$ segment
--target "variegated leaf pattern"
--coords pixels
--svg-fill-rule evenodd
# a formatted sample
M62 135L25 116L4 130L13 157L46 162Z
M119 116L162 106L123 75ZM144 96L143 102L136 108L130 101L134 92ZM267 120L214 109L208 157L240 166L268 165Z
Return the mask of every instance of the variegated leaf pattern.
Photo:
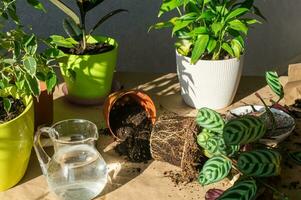
M289 157L295 162L299 165L301 165L301 152L300 151L298 152L289 152Z
M276 151L264 149L260 150L257 150L249 152L242 153L239 157L237 162L239 170L244 174L249 176L264 177L275 176L280 174L281 154Z
M266 71L266 80L269 86L274 93L281 99L283 98L284 94L283 87L280 82L279 80L279 76L278 76L277 72L272 71L268 71L267 73Z
M208 152L211 158L212 155L220 155L233 156L240 148L240 146L239 145L235 145L227 146L224 141L224 139L220 136L213 133L210 133L207 129L203 129L203 131L198 135L197 140L198 144Z
M204 165L199 175L198 180L201 185L206 185L217 182L221 180L227 176L231 170L232 164L230 160L224 157L220 156L215 156L211 158L210 158Z
M257 186L255 181L253 180L244 180L234 183L236 184L224 192L221 196L216 199L218 200L254 200L256 196L257 190Z
M208 108L201 108L198 112L197 116L196 121L198 124L200 126L214 132L221 133L222 133L224 126L224 121L220 114L215 111Z
M263 137L266 132L266 126L262 119L258 117L252 116L244 116L231 120L225 125L223 133L224 140L227 145L236 145L240 144L241 145L250 143L258 140Z

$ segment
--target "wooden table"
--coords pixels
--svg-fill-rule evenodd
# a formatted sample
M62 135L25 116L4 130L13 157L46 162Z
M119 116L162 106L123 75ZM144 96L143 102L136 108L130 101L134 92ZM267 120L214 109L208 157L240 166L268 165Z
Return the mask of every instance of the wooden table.
M103 153L102 149L112 142L112 138L108 136L101 136L97 145L100 152L108 163L114 163L122 167L116 178L111 182L97 199L102 200L108 199L109 200L163 200L167 199L178 200L203 200L206 191L210 188L218 188L225 189L230 186L229 181L225 180L219 183L204 187L196 183L181 185L176 187L169 178L164 177L164 171L177 170L177 168L166 163L155 161L151 161L146 164L136 164L127 162L112 151L107 153ZM140 89L146 91L153 99L159 112L164 109L176 112L182 115L191 116L195 116L196 110L190 108L183 103L179 93L179 86L176 74L172 73L168 74L126 73L117 73L115 78L126 88L131 88ZM37 159L33 150L31 159L26 173L24 177L18 185L4 192L0 193L0 200L53 200L57 199L55 195L48 190L47 184L45 179L41 172ZM61 91L62 85L59 85L54 94L54 122L70 118L84 118L96 123L99 128L104 127L104 123L101 106L89 107L79 107L66 102ZM258 91L266 100L274 96L267 87L263 77L243 77L233 104L229 107L219 111L224 112L230 108L245 104L259 104L258 99L254 96L254 92ZM281 177L283 185L288 186L290 182L301 180L301 167L295 167L291 169L284 166ZM295 190L281 189L291 197L291 200L301 200L301 191L298 186ZM292 136L288 145L293 148L297 147L292 144L301 139L297 134ZM301 127L298 122L296 132L300 133ZM281 80L285 85L287 78L282 76Z

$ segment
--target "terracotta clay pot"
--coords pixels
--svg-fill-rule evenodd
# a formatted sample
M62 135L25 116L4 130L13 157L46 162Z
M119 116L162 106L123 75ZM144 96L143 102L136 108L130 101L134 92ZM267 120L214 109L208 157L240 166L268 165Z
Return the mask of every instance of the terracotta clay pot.
M119 91L111 94L105 101L103 109L106 124L112 135L117 139L119 139L118 138L112 130L110 124L110 114L111 110L116 102L120 99L123 98L129 98L135 101L141 105L146 111L148 114L148 116L152 122L152 124L155 124L156 118L156 109L154 103L150 97L146 94L140 91L136 90L126 90L124 91Z
M51 125L53 121L53 93L50 93L50 95L47 91L47 87L45 82L40 82L40 85L41 93L38 100L35 98L33 98L34 100L35 121L35 130L37 130L37 127L41 125Z

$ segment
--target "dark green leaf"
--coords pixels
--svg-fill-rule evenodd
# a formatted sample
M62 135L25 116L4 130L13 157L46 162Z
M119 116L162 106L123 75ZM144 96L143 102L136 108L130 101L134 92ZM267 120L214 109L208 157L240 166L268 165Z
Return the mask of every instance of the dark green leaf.
M5 97L4 99L3 97L3 103L4 109L8 114L10 112L12 104L10 100L10 99Z
M57 82L57 78L55 73L53 72L49 72L47 75L46 83L47 89L48 92L51 93Z
M257 192L257 186L255 181L253 180L243 180L235 183L235 185L231 187L227 190L219 197L218 196L217 200L254 200L256 196Z
M199 175L199 177L198 179L200 184L204 186L209 184L217 182L225 178L229 173L231 169L232 165L231 161L228 159L224 157L220 156L215 156L206 161Z
M240 154L237 164L239 169L244 175L260 177L265 177L276 176L280 174L281 156L277 151L265 149L261 149L263 150L256 150L249 152L244 152Z
M89 34L92 34L100 25L113 16L119 13L124 12L128 12L128 10L122 9L118 9L116 10L115 10L109 13L100 19L95 25L89 32Z
M288 154L289 156L296 164L301 165L301 152L300 151L298 152L289 152Z
M63 23L63 27L65 31L69 36L77 41L79 41L81 39L83 34L81 29L71 18L68 18L64 19Z
M277 72L273 71L269 71L267 72L266 73L266 80L268 84L271 89L279 98L280 99L282 99L284 96L284 92L283 87L280 82L279 80L279 76L278 76Z
M224 121L221 115L215 111L211 109L207 108L201 108L198 112L196 120L197 124L202 127L211 131L216 132L222 134L224 126Z

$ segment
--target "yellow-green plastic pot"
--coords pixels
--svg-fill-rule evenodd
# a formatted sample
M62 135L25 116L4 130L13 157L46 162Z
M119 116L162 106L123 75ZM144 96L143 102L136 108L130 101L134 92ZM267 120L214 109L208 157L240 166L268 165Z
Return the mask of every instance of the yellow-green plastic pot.
M34 111L32 97L24 98L24 102L26 106L25 110L17 117L12 120L2 124L0 124L0 191L6 190L14 186L21 180L24 175L27 168L30 157L32 147L33 143L34 127Z
M114 49L108 52L103 53L94 55L69 55L58 61L60 65L62 74L66 83L68 91L68 95L79 98L84 99L98 99L106 97L110 93L112 84L113 75L115 70L117 58L118 48L118 44L114 39L105 37L90 36L88 42L90 43L107 42L115 47ZM74 80L68 71L71 67L76 75Z

